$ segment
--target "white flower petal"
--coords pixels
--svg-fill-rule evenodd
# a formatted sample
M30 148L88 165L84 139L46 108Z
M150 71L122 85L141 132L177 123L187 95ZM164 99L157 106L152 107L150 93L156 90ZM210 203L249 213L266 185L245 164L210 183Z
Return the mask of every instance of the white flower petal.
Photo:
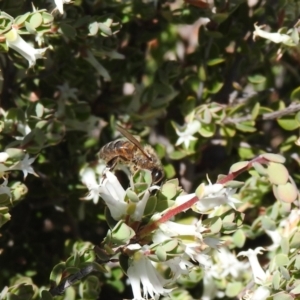
M25 58L26 58L29 64L29 68L35 65L36 61L36 59L42 58L45 52L48 48L36 49L26 42L21 37L18 33L16 29L12 28L9 32L5 34L6 40L7 45L19 53Z

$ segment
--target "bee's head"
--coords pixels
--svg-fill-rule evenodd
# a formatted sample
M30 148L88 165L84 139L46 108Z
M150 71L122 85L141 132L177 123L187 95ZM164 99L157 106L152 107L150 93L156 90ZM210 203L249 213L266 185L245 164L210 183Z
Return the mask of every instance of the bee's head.
M152 180L152 184L154 184L158 183L163 179L164 175L164 173L162 169L158 168L154 167L156 168L153 168L151 172Z

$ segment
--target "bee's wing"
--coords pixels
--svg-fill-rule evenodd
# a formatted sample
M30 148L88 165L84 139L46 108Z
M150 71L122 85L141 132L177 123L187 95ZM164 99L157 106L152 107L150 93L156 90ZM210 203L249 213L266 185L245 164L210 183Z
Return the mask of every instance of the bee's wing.
M131 142L149 159L152 160L151 156L144 151L143 147L138 140L125 129L122 127L118 125L116 125L117 130Z

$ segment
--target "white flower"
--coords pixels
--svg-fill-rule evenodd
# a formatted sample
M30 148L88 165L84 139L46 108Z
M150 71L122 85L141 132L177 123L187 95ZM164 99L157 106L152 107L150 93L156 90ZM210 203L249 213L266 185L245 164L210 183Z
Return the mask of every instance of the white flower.
M221 205L226 204L235 209L235 203L239 203L241 201L231 196L235 194L236 190L231 188L225 188L224 185L216 183L217 184L212 184L209 181L209 185L201 184L197 190L197 194L193 193L186 195L181 195L177 197L175 201L176 205L180 205L188 201L197 196L199 200L195 205L196 210L201 213L206 212L212 209L217 209Z
M258 254L262 254L264 249L263 247L258 247L255 249L249 249L248 251L244 251L240 252L237 256L247 256L251 267L254 280L255 283L259 284L263 284L266 280L268 277L268 273L265 272L262 268L258 261L257 256Z
M190 236L191 238L189 239L194 240L196 236L199 240L202 240L202 234L200 234L206 230L206 229L202 224L201 220L194 224L190 225L186 224L180 224L175 222L169 221L166 222L159 225L159 230L157 230L154 234L153 239L154 243L160 243L171 237L178 237L183 236L187 238Z
M152 191L156 189L159 189L159 186L152 186L147 190L146 190L142 199L136 203L135 211L134 212L131 216L132 220L136 221L140 221L142 219L146 205L148 201L151 194L151 190Z
M86 185L89 190L89 192L87 196L81 199L88 200L92 200L94 204L97 204L99 199L100 188L100 184L97 182L95 172L92 168L86 168L80 174L82 178L81 177L82 182Z
M196 203L196 207L199 212L206 212L212 209L215 209L222 205L226 204L235 209L235 203L239 203L240 201L233 197L231 196L235 194L236 190L231 188L225 188L223 185L219 184L211 184L207 186L205 186L205 190L203 198L199 199L200 200Z
M29 64L29 68L35 65L36 61L36 59L42 58L47 48L37 49L34 48L24 40L22 38L18 33L17 29L12 28L9 32L5 34L6 40L7 45L19 53L25 58L26 58Z
M247 300L257 300L257 299L261 300L265 300L269 297L271 293L269 289L267 287L263 286L259 286L255 291L250 297L251 298L247 298Z
M56 4L57 8L62 15L64 13L63 6L64 3L71 3L71 0L54 0L55 4Z
M181 145L183 142L186 148L188 148L191 141L197 140L193 135L198 132L201 126L200 122L196 120L193 120L193 121L189 123L184 127L179 128L181 127L180 126L176 124L174 124L176 133L179 137L176 143L176 146Z
M34 171L31 165L34 161L37 158L29 158L29 156L26 152L26 154L22 161L19 162L9 168L11 170L20 170L22 171L24 175L24 179L26 178L28 174L32 174L36 176L38 176Z
M189 274L189 269L193 267L193 265L190 261L186 260L181 257L175 257L171 259L164 262L164 264L168 266L171 269L172 273L174 279L176 279L181 275L185 275Z
M66 99L72 99L77 100L78 98L76 94L77 94L78 90L77 88L72 88L68 85L70 84L66 82L62 85L57 86L57 87L59 90L61 95L60 96L61 98Z
M0 152L0 163L2 163L6 161L8 159L9 155L5 152Z
M256 39L257 36L267 39L275 43L282 43L288 45L295 45L294 41L292 39L290 35L279 33L272 33L262 30L261 28L265 27L263 26L258 26L255 24L254 23L255 30L253 33L253 39Z
M152 298L160 295L164 295L172 291L172 289L165 289L164 286L169 282L161 276L155 268L152 263L148 258L147 255L149 252L147 246L143 246L140 250L134 253L133 257L129 261L129 267L127 273L133 292L134 300L140 300L144 298L148 298L148 294ZM141 286L142 284L143 296L142 298Z
M112 217L116 220L119 220L126 214L128 205L127 204L124 200L125 198L126 193L125 191L114 174L107 170L105 173L105 178L101 184L99 189L99 193L102 198L105 202L109 209Z

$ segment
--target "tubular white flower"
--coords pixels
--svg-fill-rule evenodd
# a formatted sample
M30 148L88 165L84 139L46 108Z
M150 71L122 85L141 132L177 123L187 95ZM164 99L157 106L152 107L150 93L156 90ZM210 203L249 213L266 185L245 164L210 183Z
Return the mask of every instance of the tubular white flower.
M244 251L240 252L237 256L247 256L251 267L254 280L255 283L260 285L264 283L267 280L268 276L268 275L263 269L259 263L257 257L258 254L262 254L263 252L261 251L266 250L262 247L258 247L255 249L249 249L248 251Z
M269 297L271 293L269 289L268 288L263 286L259 286L251 296L252 297L246 299L253 300L257 300L257 299L261 300L265 300Z
M172 289L165 289L164 287L168 282L168 280L164 279L157 271L154 267L151 261L148 259L147 254L148 251L147 246L143 246L139 251L137 251L129 262L129 267L127 273L133 292L134 300L140 300L146 298L148 299L148 294L152 298L160 295L164 295L172 291ZM143 291L143 298L141 291L141 284Z
M36 49L34 48L21 37L16 29L12 28L9 32L5 34L6 40L7 45L19 53L25 58L26 58L29 64L29 68L35 65L36 61L36 59L42 58L45 52L48 48Z
M122 216L126 214L127 206L128 206L126 202L124 201L126 193L125 191L119 182L116 176L111 172L107 170L105 173L105 178L100 186L99 191L99 193L102 198L105 202L109 209L112 217L116 220L121 220Z
M159 186L152 186L146 191L145 192L143 197L137 204L136 202L136 207L134 212L131 216L132 220L136 221L140 221L142 219L146 205L151 194L151 191L156 190L160 188Z
M64 13L63 7L64 3L71 3L71 0L54 0L54 1L59 12L62 14Z
M81 181L86 185L89 190L89 192L87 196L81 199L88 200L92 200L94 204L97 204L99 200L100 186L101 185L97 182L95 172L92 168L85 168L87 169L83 169L80 175L82 176Z

